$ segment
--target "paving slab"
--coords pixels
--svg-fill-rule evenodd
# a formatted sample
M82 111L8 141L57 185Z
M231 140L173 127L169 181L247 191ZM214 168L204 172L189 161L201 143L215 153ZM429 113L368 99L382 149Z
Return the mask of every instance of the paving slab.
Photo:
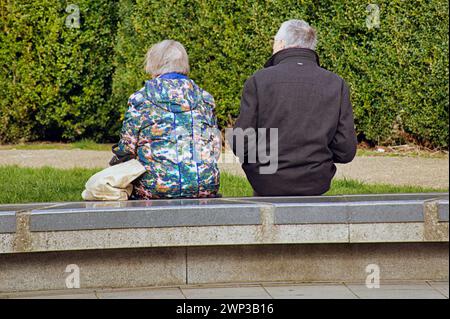
M101 291L97 291L97 295L99 299L186 299L179 288L149 288L151 289L129 290L121 290Z
M77 294L57 295L47 295L35 296L25 297L13 298L16 299L97 299L96 295L93 293L89 294Z
M180 288L187 299L271 299L271 296L267 293L263 287L259 286L250 287L246 286L247 287L221 287L199 288Z
M423 283L413 283L385 284L381 283L379 288L367 288L366 285L358 284L347 284L348 288L361 299L445 299L445 296L440 293L431 287L425 282Z
M268 285L264 284L263 286L270 295L275 299L357 299L357 296L350 291L345 285L341 284L317 284L293 285L289 286L283 285Z
M4 298L15 299L97 299L97 297L94 290L82 289L66 289L64 290L37 291L33 292L21 292L2 294L0 295L0 299Z
M53 295L39 296L33 297L15 298L18 299L97 299L97 297L93 293L91 294L83 294L63 295Z
M443 299L448 298L448 282L421 282L402 282L382 284L380 288L368 289L364 284L344 283L292 283L280 282L255 284L251 285L230 284L172 287L158 287L130 289L111 289L95 290L79 289L46 291L26 292L20 293L0 294L0 298L31 299L142 299L248 299L345 299L366 298L375 299L396 299L400 298L411 299L425 299L429 298L436 299Z
M441 281L437 282L433 281L432 282L428 282L430 286L437 290L441 293L446 297L449 298L449 282L447 281Z

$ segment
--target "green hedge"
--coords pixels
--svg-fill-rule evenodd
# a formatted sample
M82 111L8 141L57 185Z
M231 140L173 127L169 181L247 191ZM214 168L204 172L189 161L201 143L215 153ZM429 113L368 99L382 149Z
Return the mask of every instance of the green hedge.
M48 140L73 140L88 136L99 137L106 128L104 124L108 119L111 106L108 102L111 94L111 82L113 71L112 62L117 21L114 2L106 0L74 0L73 2L49 0L7 0L1 2L0 37L0 142L21 141L41 139ZM71 13L65 12L69 3L76 3L81 13L80 28L67 28L65 21Z
M76 139L83 137L92 137L103 140L116 139L128 96L140 87L147 77L143 72L143 57L151 44L166 38L178 40L186 46L191 61L192 79L215 96L219 120L222 127L232 124L238 114L240 93L245 79L262 66L271 53L271 40L283 20L294 18L305 19L318 29L319 39L318 51L323 66L341 75L350 84L358 134L361 138L379 144L391 144L412 141L428 146L444 148L448 145L448 2L443 0L421 1L376 1L380 8L380 28L368 29L366 25L366 1L250 1L238 0L218 1L170 0L164 1L134 0L102 1L78 1L82 15L89 23L83 24L80 31L64 29L64 1L55 9L51 1L20 1L35 3L15 9L29 13L39 29L29 28L30 21L14 17L8 11L6 18L2 16L2 29L5 20L12 34L26 34L17 43L17 35L7 35L9 44L5 45L2 37L0 52L1 69L0 80L6 79L7 85L1 83L0 120L2 140L49 138L49 132L55 132L55 138ZM49 56L39 56L35 45L56 46L57 60L44 65L38 63L49 60ZM25 79L20 79L20 86L14 85L9 66L25 63ZM68 68L72 74L65 78L57 62L69 58ZM31 54L17 57L6 49L13 46L17 53L31 44ZM43 19L38 15L44 2L47 8L41 11L59 17L53 20ZM60 43L76 37L77 46L70 50ZM34 92L39 87L40 95ZM40 81L36 82L36 72Z

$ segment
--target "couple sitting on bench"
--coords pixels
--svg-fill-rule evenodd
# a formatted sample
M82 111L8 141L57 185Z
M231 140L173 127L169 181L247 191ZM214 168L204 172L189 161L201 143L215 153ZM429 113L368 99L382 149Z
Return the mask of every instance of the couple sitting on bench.
M336 171L335 163L348 163L355 157L357 143L349 91L344 80L337 75L320 67L319 59L315 51L316 31L303 20L290 20L283 23L274 39L273 54L263 69L258 71L245 82L241 99L240 114L236 122L230 142L235 154L239 156L243 168L257 196L321 195L326 192ZM218 197L220 172L217 165L221 150L221 135L218 129L213 96L201 88L189 76L188 56L184 47L178 41L164 40L150 48L146 56L145 69L153 78L145 82L145 86L130 97L119 143L113 150L116 155L111 161L111 166L134 158L142 167L133 182L133 189L129 197L133 199ZM264 172L268 161L261 159L270 153L277 168ZM276 134L266 134L265 130L274 130Z

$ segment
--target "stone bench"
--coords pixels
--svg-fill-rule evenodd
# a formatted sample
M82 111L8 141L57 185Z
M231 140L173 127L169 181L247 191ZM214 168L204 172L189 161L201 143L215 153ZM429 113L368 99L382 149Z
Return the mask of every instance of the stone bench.
M16 205L0 205L0 291L47 289L61 289L64 282L56 277L65 275L59 269L67 264L82 264L89 279L84 282L91 287L121 287L165 284L287 280L313 281L342 280L362 280L366 274L364 265L374 263L384 267L386 280L437 279L448 279L448 231L449 211L448 194L442 193L421 194L355 195L308 197L281 197L163 200L145 201L107 202L44 203ZM101 265L109 275L104 278L93 265ZM33 281L12 280L22 276L35 276ZM46 280L36 280L40 270L46 273ZM334 265L334 270L326 270L327 265ZM143 275L144 268L151 274ZM48 274L52 268L56 275Z

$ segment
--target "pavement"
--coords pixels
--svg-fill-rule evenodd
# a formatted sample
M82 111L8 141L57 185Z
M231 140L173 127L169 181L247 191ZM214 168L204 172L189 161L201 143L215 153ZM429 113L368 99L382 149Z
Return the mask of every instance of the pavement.
M205 285L127 289L69 289L62 291L42 291L0 294L1 299L9 298L16 299L449 299L449 281L415 281L413 282L381 283L379 288L367 288L365 284L357 283L276 283L242 284Z
M369 156L358 156L350 164L338 165L336 177L341 178L354 179L369 183L382 183L396 185L410 185L437 188L449 188L449 157L441 158L411 157ZM0 165L16 165L30 167L37 167L48 166L67 169L76 167L91 168L100 168L107 167L112 154L108 151L102 151L76 150L0 150ZM219 165L221 171L244 176L243 172L236 158L227 153Z

